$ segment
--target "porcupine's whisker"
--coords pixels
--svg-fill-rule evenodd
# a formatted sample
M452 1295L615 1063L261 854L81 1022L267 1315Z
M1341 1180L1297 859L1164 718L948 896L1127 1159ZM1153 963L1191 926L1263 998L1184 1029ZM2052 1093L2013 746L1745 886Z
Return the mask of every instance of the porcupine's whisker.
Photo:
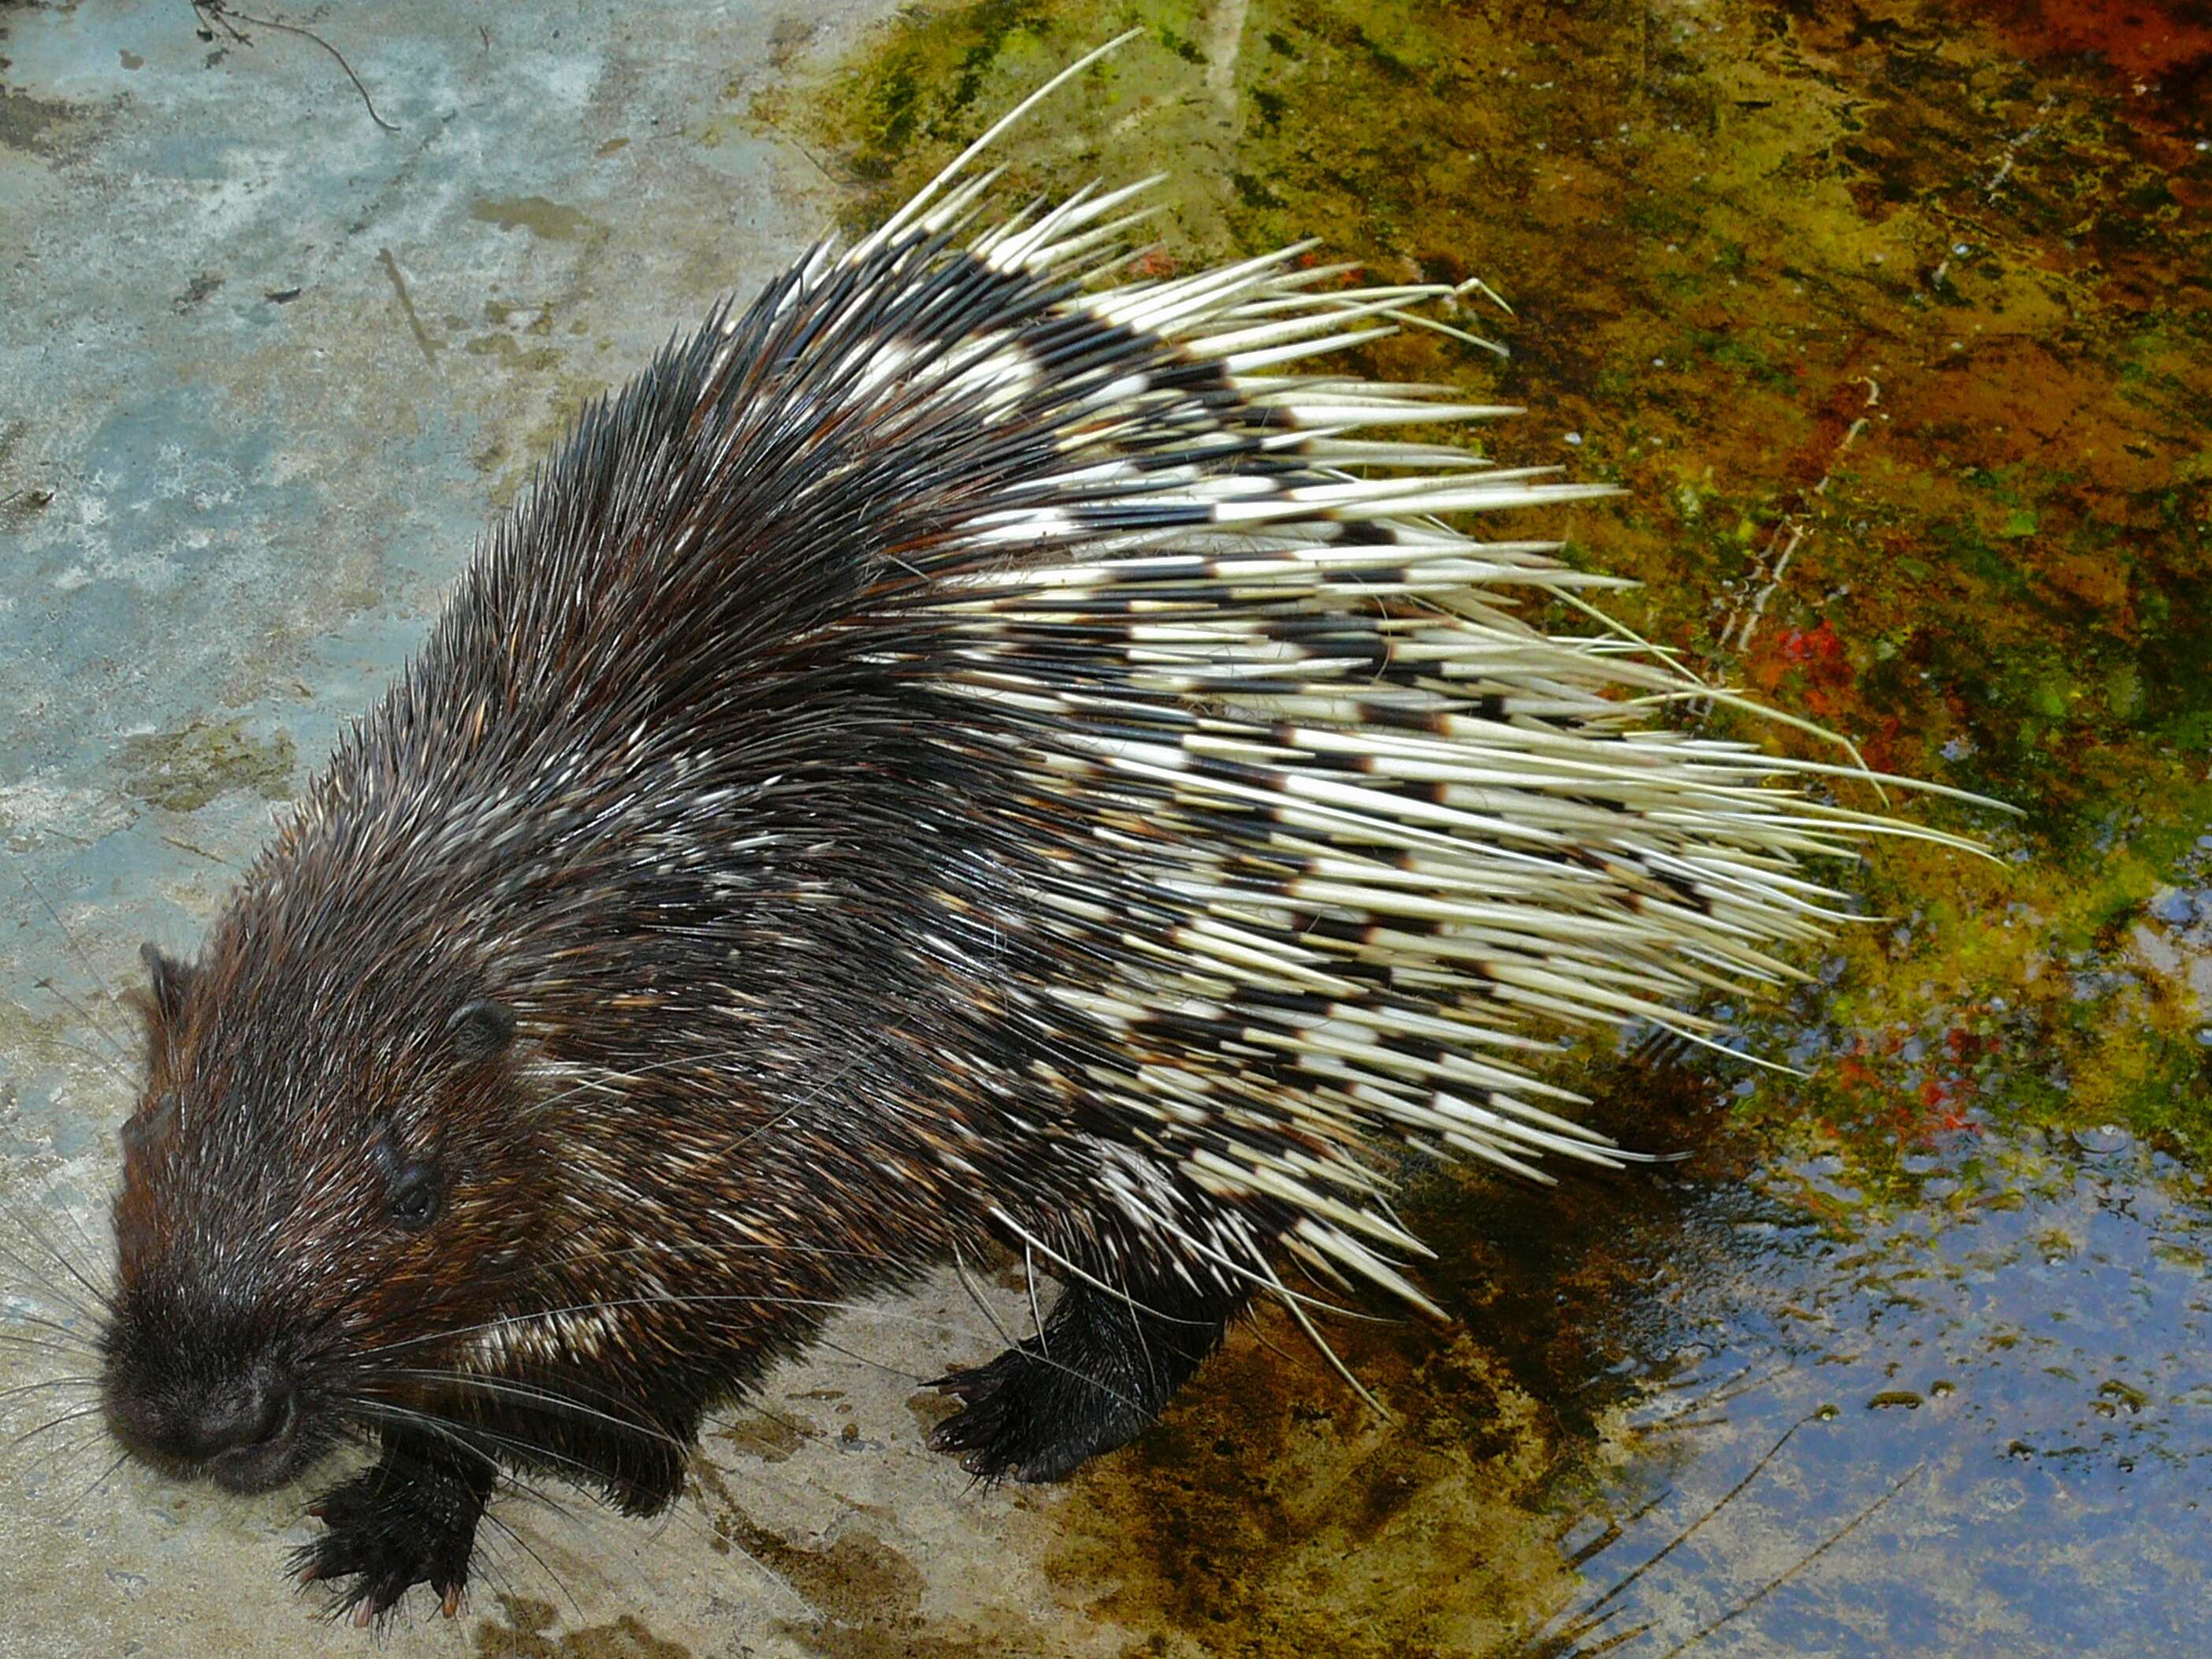
M96 1345L88 1341L64 1344L43 1338L0 1330L0 1345L77 1360L100 1358Z
M523 1314L506 1312L479 1321L360 1347L351 1356L360 1362L382 1361L391 1356L427 1346L459 1341L514 1325L591 1313L617 1306L647 1305L664 1297L681 1300L714 1296L732 1303L768 1300L773 1293L702 1292L690 1298L671 1291L632 1301L597 1301L562 1304ZM803 1304L836 1311L860 1313L890 1312L859 1297ZM595 1258L588 1253L580 1259L586 1263ZM625 1247L643 1251L653 1247Z
M73 1517L78 1507L106 1485L130 1458L130 1453L126 1451L118 1454L97 1477L77 1494L62 1510L62 1518L65 1521Z
M695 1295L665 1293L605 1299L486 1322L479 1325L390 1345L379 1354L431 1340L451 1340L507 1326L523 1326L563 1317L636 1308L672 1307L688 1309L726 1305L782 1307L854 1314L902 1324L937 1334L974 1338L985 1334L943 1322L847 1298L815 1298L761 1293L716 1293ZM1116 1394L1103 1382L1073 1367L1041 1357L1041 1362L1111 1394ZM1197 1323L1148 1310L1132 1303L1151 1316L1177 1323Z
M927 1386L932 1373L913 1371L868 1356L818 1334L811 1339L811 1344L839 1355L850 1363L902 1380L918 1388Z
M747 1239L704 1239L692 1242L635 1243L574 1250L533 1261L515 1262L488 1274L471 1287L471 1295L510 1279L550 1277L565 1268L640 1257L681 1261L695 1259L714 1261L758 1254L804 1259L869 1262L903 1273L915 1266L910 1261L880 1249L798 1243L788 1246Z
M496 1292L502 1285L552 1277L567 1270L634 1259L678 1262L696 1260L716 1262L748 1255L867 1262L904 1272L912 1263L879 1250L799 1244L787 1247L760 1242L708 1240L682 1243L632 1243L573 1251L539 1261L522 1261L485 1272L466 1289L466 1300L477 1304ZM510 1321L516 1316L502 1314L466 1324L351 1349L354 1358L374 1359L413 1347L477 1334ZM435 1312L436 1304L421 1304L422 1314ZM856 1299L851 1304L856 1311L871 1305ZM550 1313L574 1312L574 1308L556 1308Z
M71 1314L94 1322L114 1312L112 1300L40 1231L28 1216L17 1210L9 1218L93 1299L89 1304L80 1299L76 1292L60 1284L9 1245L0 1243L0 1259L10 1263L39 1288Z
M39 1379L11 1386L0 1391L0 1401L18 1398L43 1390L70 1389L96 1389L100 1382L97 1376L63 1376Z
M660 1425L618 1416L569 1396L527 1383L480 1374L428 1370L394 1369L380 1372L380 1376L398 1380L436 1383L496 1399L516 1401L585 1421L595 1422L680 1449L683 1443Z
M99 1066L128 1091L136 1092L140 1081L113 1058L86 1045L53 1033L46 1033L45 1040ZM34 981L35 988L46 990L64 1004L87 1025L96 1030L98 1027L81 1004L64 994L47 980Z
M14 1437L9 1443L11 1448L20 1448L32 1439L71 1424L99 1416L101 1407L95 1402L89 1405L73 1407Z
M48 1339L18 1338L24 1340L47 1340L58 1346L90 1354L100 1351L97 1340L67 1322L30 1311L10 1311L6 1316L6 1324L0 1326L0 1340L16 1335L7 1329L6 1325L31 1325L52 1334ZM68 1308L76 1317L88 1321L94 1317L87 1310ZM64 1300L58 1293L55 1293L56 1301Z
M598 1480L598 1471L555 1449L471 1423L467 1423L383 1401L354 1395L340 1409L362 1420L425 1433L477 1458L516 1491L580 1523L584 1518L526 1476L501 1463L487 1447L502 1446L532 1461L552 1464L574 1474L587 1483Z
M384 1358L402 1348L449 1338L459 1339L515 1321L510 1318L495 1320L440 1334L435 1337L409 1339L401 1343L383 1345L362 1351L357 1358L364 1362ZM919 1386L927 1382L926 1376L866 1356L817 1334L812 1340L815 1344L842 1355L853 1363L894 1376ZM428 1371L392 1372L386 1375L441 1378L478 1386L488 1380L482 1372ZM848 1310L866 1313L880 1312L872 1304L855 1300L847 1304ZM609 1256L645 1250L649 1247L638 1246L603 1253ZM610 1404L622 1404L623 1397L609 1390L604 1395ZM556 1405L565 1397L550 1393L542 1398ZM578 1310L555 1310L556 1315L574 1312ZM589 1261L599 1259L595 1254L584 1259Z
M61 933L70 951L94 981L112 1012L120 1012L120 1004L103 975L50 899L33 881L27 872L21 877L24 888L36 898ZM87 1024L110 1045L120 1060L128 1060L131 1055L111 1031L96 1020L87 1018ZM63 994L49 983L44 988L59 998Z
M486 1398L505 1398L547 1413L600 1422L607 1427L682 1449L660 1423L623 1415L618 1407L630 1406L630 1400L614 1389L599 1389L573 1378L564 1378L564 1388L481 1371L463 1371L456 1367L399 1367L358 1363L354 1369L362 1373L362 1390L392 1378L469 1391Z
M550 1463L572 1472L579 1485L592 1486L602 1479L599 1471L555 1449L528 1440L383 1401L374 1401L357 1396L343 1402L340 1409L360 1422L425 1434L481 1461L508 1490L543 1505L581 1528L589 1526L586 1516L558 1499L525 1473L502 1462L489 1447L503 1446L516 1458L532 1463ZM372 1449L380 1443L369 1440Z
M546 1447L484 1431L475 1425L459 1425L403 1407L354 1401L345 1408L362 1419L428 1435L483 1462L493 1473L502 1489L551 1511L582 1533L590 1530L586 1517L553 1496L543 1485L509 1466L470 1436L507 1448L512 1456L529 1462L568 1464L586 1485L597 1480L599 1473ZM574 1605L564 1583L534 1549L487 1504L479 1521L489 1522L516 1542ZM310 1559L314 1546L307 1546L294 1553L295 1562ZM352 1604L352 1598L341 1597L337 1608L342 1612ZM379 1443L370 1438L366 1442L373 1450Z
M909 1315L857 1298L808 1297L766 1292L657 1292L576 1303L522 1315L507 1315L457 1328L405 1339L362 1352L363 1359L380 1359L397 1352L429 1343L457 1341L505 1327L624 1309L663 1306L759 1305L847 1313L882 1319L939 1334L972 1338L986 1334L919 1315Z
M98 1267L98 1277L104 1281L111 1279L112 1264L112 1240L103 1240L88 1230L86 1217L71 1206L63 1205L58 1212L82 1252L79 1263L89 1273ZM104 1310L112 1309L113 1297L112 1291L104 1290L99 1292L100 1305Z
M19 1478L26 1486L51 1478L57 1480L67 1479L88 1454L95 1455L108 1443L106 1435L97 1432L83 1432L53 1442L20 1472ZM11 1457L20 1449L11 1446L5 1450Z
M472 1282L472 1291L509 1279L554 1274L564 1267L635 1255L682 1259L696 1255L712 1260L751 1253L876 1261L901 1269L914 1266L910 1260L878 1249L824 1245L805 1241L769 1243L744 1239L714 1240L690 1244L658 1242L612 1246L515 1262L495 1274L489 1274ZM739 1146L769 1128L804 1102L794 1104L746 1132L732 1146ZM574 1094L600 1085L587 1083L566 1092ZM655 1068L640 1066L638 1073Z
M73 1313L97 1321L112 1317L116 1310L113 1293L97 1282L68 1253L42 1234L33 1223L25 1226L33 1239L46 1249L61 1268L90 1300L79 1303L73 1295L63 1299Z
M340 1396L334 1408L348 1426L349 1437L364 1449L374 1451L382 1447L381 1431L386 1426L423 1431L450 1444L483 1462L503 1479L523 1479L502 1465L470 1436L483 1436L489 1431L399 1405L356 1394ZM302 1505L302 1514L311 1513L319 1499L311 1499ZM539 1496L532 1490L527 1496Z
M519 1531L488 1504L479 1524L489 1524L526 1554L568 1604L579 1626L587 1622L582 1608L565 1582L536 1549L524 1539ZM507 1594L511 1596L514 1580L507 1580Z
M98 1415L101 1408L96 1397L88 1402L71 1402L63 1413L15 1437L3 1449L9 1459L28 1455L31 1442L46 1433L74 1427ZM0 1401L27 1401L46 1392L61 1392L65 1399L98 1388L97 1378L55 1378L21 1384L0 1394ZM102 1437L96 1435L70 1435L64 1432L25 1474L28 1475L97 1443Z
M556 1499L541 1486L501 1462L487 1446L504 1447L515 1459L555 1465L583 1487L602 1484L602 1472L553 1448L474 1424L461 1423L389 1402L356 1398L345 1408L368 1419L428 1433L485 1462L512 1490L548 1508L580 1528L589 1529L587 1517ZM682 1524L707 1542L726 1541L787 1591L797 1594L787 1582L732 1540L705 1527L696 1517L680 1514L673 1503L661 1513L664 1521ZM687 1448L686 1466L699 1462L700 1452Z
M890 1317L895 1314L859 1299L775 1298L765 1294L724 1293L714 1297L668 1295L617 1301L573 1304L523 1316L502 1315L477 1322L362 1347L350 1356L356 1362L378 1361L410 1348L462 1340L515 1323L592 1312L621 1306L712 1299L732 1303L749 1301L817 1307L829 1310ZM559 1272L562 1268L637 1255L659 1260L693 1256L718 1261L733 1253L758 1252L791 1256L817 1256L875 1261L892 1267L909 1265L881 1251L809 1245L777 1246L748 1241L714 1242L689 1246L635 1244L574 1253L544 1261L517 1264L503 1276L519 1278ZM497 1285L501 1276L488 1276L470 1287L472 1297ZM954 1326L935 1328L956 1334L967 1334Z

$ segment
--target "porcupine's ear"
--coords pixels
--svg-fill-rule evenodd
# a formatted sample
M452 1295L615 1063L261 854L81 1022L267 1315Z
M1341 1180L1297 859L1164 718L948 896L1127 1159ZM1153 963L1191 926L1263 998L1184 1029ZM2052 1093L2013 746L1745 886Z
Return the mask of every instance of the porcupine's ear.
M149 990L141 1001L149 1022L149 1034L157 1040L180 1019L183 1003L198 971L193 966L167 955L153 942L143 943L139 952L149 975Z
M149 982L145 988L127 990L122 1000L143 1017L146 1041L145 1060L149 1086L157 1090L165 1087L173 1057L173 1048L182 1025L184 1004L198 974L197 966L168 956L152 942L143 943L139 954L148 970Z
M445 1029L458 1054L465 1059L474 1060L489 1059L503 1051L513 1038L516 1024L514 1014L502 1004L489 1000L479 1000L463 1006L449 1018Z

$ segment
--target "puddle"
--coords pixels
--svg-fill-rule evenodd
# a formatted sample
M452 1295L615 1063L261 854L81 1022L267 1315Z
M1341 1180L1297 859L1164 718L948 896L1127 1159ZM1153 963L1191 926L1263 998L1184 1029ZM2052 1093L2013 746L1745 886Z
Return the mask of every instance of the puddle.
M1617 1416L1613 1457L1562 1537L1570 1553L1589 1549L1577 1614L1547 1627L1569 1652L1848 1653L2178 1653L2197 1650L2201 1587L2212 1575L2204 1492L2212 1467L2212 1210L2191 1172L2117 1130L2046 1139L1963 1136L1905 1160L1907 1193L1878 1197L1856 1184L1834 1155L1773 1164L1691 1201L1623 1331L1622 1375L1652 1386Z

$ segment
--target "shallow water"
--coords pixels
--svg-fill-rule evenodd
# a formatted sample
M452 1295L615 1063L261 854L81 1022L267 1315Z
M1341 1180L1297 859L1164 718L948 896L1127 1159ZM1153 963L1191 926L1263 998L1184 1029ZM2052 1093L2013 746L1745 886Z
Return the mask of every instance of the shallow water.
M1903 1160L1904 1192L1870 1196L1832 1155L1780 1164L1691 1201L1620 1332L1620 1373L1652 1387L1617 1419L1623 1463L1597 1478L1598 1502L1577 1515L1564 1542L1594 1550L1581 1571L1604 1624L1579 1639L1581 1652L1634 1625L1650 1629L1621 1651L1656 1654L1696 1638L1715 1653L2184 1653L2197 1650L2212 1557L2205 1503L2212 1476L2212 1209L2193 1173L2116 1129L2046 1139L1960 1135Z

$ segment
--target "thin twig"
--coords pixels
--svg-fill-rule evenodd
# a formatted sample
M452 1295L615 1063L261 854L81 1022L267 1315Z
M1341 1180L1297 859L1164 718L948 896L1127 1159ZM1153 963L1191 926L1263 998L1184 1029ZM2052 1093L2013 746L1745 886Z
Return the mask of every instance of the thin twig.
M250 47L252 40L236 27L237 23L275 29L302 37L324 49L335 59L360 94L372 122L386 131L398 134L403 129L384 118L377 110L368 89L342 52L327 40L307 27L234 10L222 0L188 0L204 25L219 25L233 41Z

